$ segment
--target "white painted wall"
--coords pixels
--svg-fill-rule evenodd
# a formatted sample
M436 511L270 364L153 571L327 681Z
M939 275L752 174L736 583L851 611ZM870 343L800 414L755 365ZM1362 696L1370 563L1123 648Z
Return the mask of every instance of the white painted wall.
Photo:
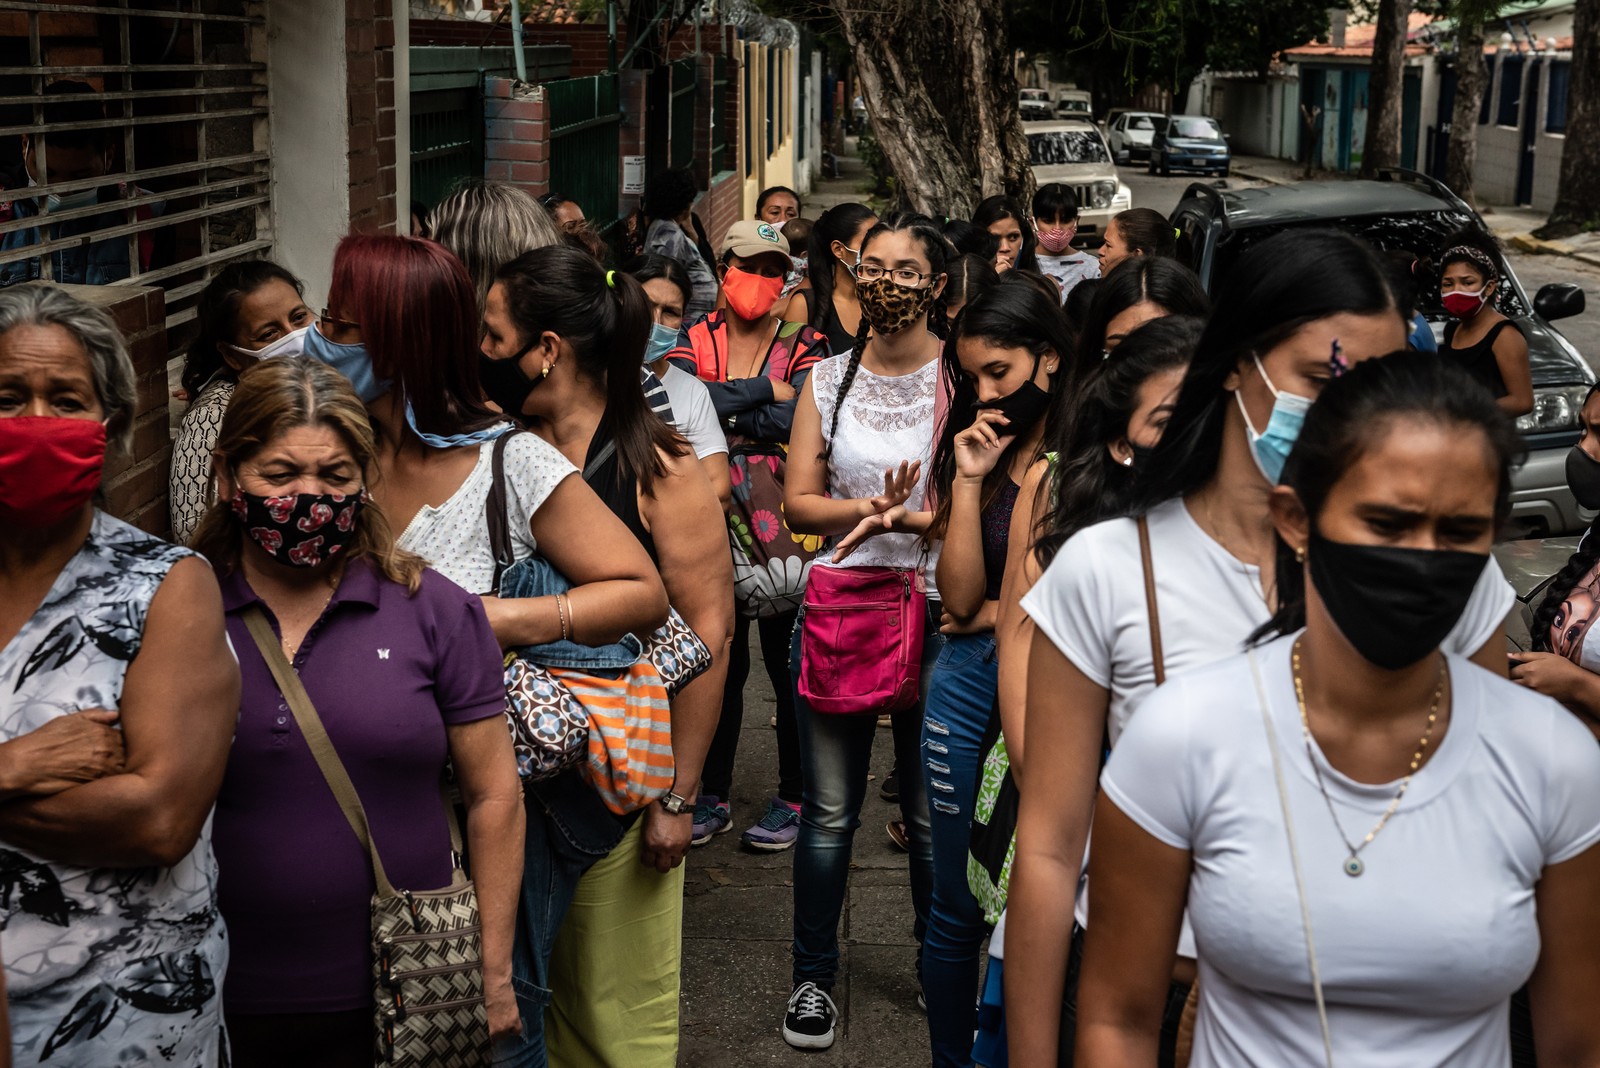
M348 112L346 104L345 4L326 0L269 0L267 7L268 74L274 204L274 259L305 281L307 302L315 309L327 295L335 241L347 231L349 217ZM396 86L406 84L396 71ZM397 88L397 106L405 94Z

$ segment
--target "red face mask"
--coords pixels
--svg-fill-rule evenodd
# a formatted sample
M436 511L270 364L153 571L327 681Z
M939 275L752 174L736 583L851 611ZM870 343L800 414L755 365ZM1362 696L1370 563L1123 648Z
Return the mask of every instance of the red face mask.
M784 278L770 278L758 275L731 266L724 275L723 286L729 308L740 317L747 320L759 319L769 314L776 303L784 285Z
M1455 318L1464 320L1473 317L1486 303L1483 286L1476 292L1456 291L1444 294L1441 299L1442 305L1448 314Z
M64 520L88 501L100 485L106 449L106 429L99 420L55 417L0 417L0 522L30 528L47 527Z

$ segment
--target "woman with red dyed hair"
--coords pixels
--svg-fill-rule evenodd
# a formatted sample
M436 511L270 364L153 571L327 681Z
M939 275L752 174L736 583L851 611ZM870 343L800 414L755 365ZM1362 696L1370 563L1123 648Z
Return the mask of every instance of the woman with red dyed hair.
M384 235L350 235L336 249L327 306L305 350L348 376L368 408L377 434L376 472L368 488L400 534L398 544L468 591L479 595L501 647L540 645L567 637L583 645L602 646L633 632L648 634L666 620L668 598L646 550L556 448L532 433L519 432L485 401L480 379L479 321L475 291L462 263L442 246L426 239ZM595 856L576 857L557 843L548 823L552 809L589 802L605 811L593 790L570 773L526 786L527 835L521 880L476 879L516 893L519 882L548 884L552 896L567 895ZM555 596L500 598L495 587L498 571L486 519L486 498L497 479L502 484L514 558L521 561L538 553L573 584L559 608ZM520 1063L526 1052L508 974L487 977L491 1030L503 1043L497 1063ZM548 945L555 938L540 916L520 915L517 937ZM542 1027L524 1005L521 1024L533 1035ZM496 473L495 445L506 434L499 466ZM492 959L485 929L485 959Z

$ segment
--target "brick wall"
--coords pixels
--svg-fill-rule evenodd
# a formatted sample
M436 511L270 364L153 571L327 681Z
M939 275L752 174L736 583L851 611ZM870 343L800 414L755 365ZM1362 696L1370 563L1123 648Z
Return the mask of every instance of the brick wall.
M350 229L354 232L394 232L396 218L395 97L394 74L394 25L388 0L346 0L347 101L349 129L349 193Z
M157 287L67 285L60 287L77 298L108 311L125 338L134 367L137 395L134 415L132 448L128 454L113 453L107 462L102 485L108 512L156 536L169 537L171 528L167 504L168 480L172 450L169 425L168 359L164 292Z
M583 77L604 73L608 68L610 47L608 40L607 27L603 24L569 24L524 24L524 40L527 45L565 45L571 48L571 77ZM617 49L619 62L626 49L629 38L625 24L618 22Z
M486 78L485 121L485 176L490 179L515 183L536 197L550 192L549 133L548 103L542 88L534 86L517 86L512 78Z

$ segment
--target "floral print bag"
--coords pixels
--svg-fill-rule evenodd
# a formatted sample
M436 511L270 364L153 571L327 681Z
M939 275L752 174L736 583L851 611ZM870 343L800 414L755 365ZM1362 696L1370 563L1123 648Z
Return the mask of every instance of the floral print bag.
M748 617L759 618L796 610L801 606L810 566L825 540L823 536L797 534L788 527L783 507L787 446L764 443L730 442L730 474L733 496L728 521L735 573L735 597L738 610Z

